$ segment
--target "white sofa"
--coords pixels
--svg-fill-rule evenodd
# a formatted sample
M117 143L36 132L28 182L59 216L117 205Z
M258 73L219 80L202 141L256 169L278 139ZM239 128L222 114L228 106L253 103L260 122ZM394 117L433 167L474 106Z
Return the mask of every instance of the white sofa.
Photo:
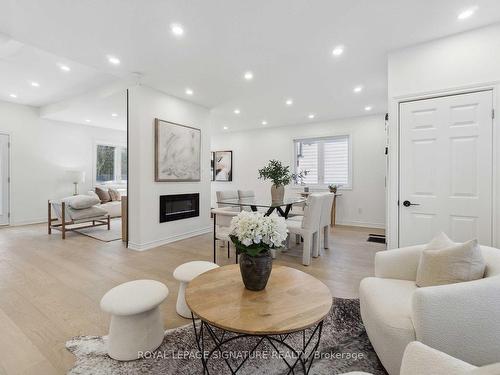
M491 247L481 246L482 252L487 264L484 279L454 284L419 288L415 284L417 269L421 253L426 245L419 245L400 249L377 252L375 259L375 277L364 278L360 285L360 297L361 315L370 340L382 363L390 375L399 374L404 350L409 343L416 340L464 361L477 366L500 362L500 250Z
M98 205L95 206L106 210L112 219L113 218L122 217L122 206L121 201L108 201L110 202L96 204ZM127 190L122 188L123 189L115 189L120 192L121 196L126 196L127 194ZM93 190L89 190L87 194L91 196L94 196L98 198L97 194ZM98 186L101 188L106 190L110 187L106 186Z
M455 358L425 345L419 342L416 341L409 343L405 350L400 371L400 375L500 375L500 363L485 366L480 368ZM343 375L371 375L364 372L350 372Z

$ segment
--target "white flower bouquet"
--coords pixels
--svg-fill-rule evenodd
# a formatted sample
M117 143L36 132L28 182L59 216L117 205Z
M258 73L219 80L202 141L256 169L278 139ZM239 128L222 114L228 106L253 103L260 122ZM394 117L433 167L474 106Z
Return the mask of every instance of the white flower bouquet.
M265 216L261 213L255 212L242 211L231 220L230 237L236 248L239 253L244 253L253 257L258 256L260 253L268 251L269 249L282 247L287 237L288 230L284 218L276 215Z

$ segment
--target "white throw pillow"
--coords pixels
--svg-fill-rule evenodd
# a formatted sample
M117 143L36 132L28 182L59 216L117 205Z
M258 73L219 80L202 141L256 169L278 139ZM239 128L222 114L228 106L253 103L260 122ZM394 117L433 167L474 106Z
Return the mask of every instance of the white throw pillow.
M99 198L94 197L87 195L77 195L70 197L63 199L63 200L67 205L73 209L77 210L89 208L95 205L100 203L100 202Z
M444 232L442 232L437 235L426 245L425 250L439 250L447 248L455 245L456 243L451 240Z
M476 239L461 244L457 244L440 250L423 250L417 270L417 277L416 282L417 286L421 287L450 284L475 280L483 278L485 270L486 264L481 252L481 249Z

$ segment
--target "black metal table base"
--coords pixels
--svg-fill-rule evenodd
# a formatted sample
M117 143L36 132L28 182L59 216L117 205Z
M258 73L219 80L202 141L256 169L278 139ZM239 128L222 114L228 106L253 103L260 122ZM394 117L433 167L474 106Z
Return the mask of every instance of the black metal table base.
M209 362L215 355L218 359L224 361L230 374L237 374L244 366L262 344L268 343L276 355L272 357L278 357L284 362L286 366L284 370L288 369L287 374L309 374L314 359L320 343L323 324L322 320L314 327L292 333L277 335L261 335L241 334L228 331L215 327L201 320L197 328L197 320L192 313L192 319L196 343L199 351L203 367L203 374L210 375ZM229 360L228 355L224 355L225 350L232 350L227 348L237 340L246 338L254 338L256 343L250 348L245 351L245 357L238 356L239 364ZM299 348L294 348L289 340L292 335L301 335ZM289 354L283 355L283 348Z

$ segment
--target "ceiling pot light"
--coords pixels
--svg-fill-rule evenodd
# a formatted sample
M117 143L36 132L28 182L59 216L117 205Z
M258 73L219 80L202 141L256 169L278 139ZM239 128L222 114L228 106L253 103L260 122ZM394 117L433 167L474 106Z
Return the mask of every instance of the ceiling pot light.
M59 68L63 71L68 72L71 70L69 66L62 64L58 64Z
M31 86L35 87L39 87L41 85L37 82L33 81L32 83L31 81Z
M89 123L92 121L90 119L86 119L85 122Z
M289 106L293 105L293 100L291 99L287 99L285 102L286 105Z
M365 108L365 111L371 111L373 109L372 106L365 106L364 110Z
M269 123L265 120L264 120L260 123L263 125L267 125Z
M236 109L233 111L235 115L236 113L237 115L240 114L240 110L239 109Z
M470 17L475 13L478 8L477 6L473 6L473 7L468 8L460 12L457 17L458 20L464 20Z
M249 81L253 79L253 73L250 71L248 71L244 73L244 76L245 80Z
M117 57L110 55L109 54L107 58L109 63L113 65L119 65L121 63L119 59Z
M118 114L116 113L112 113L111 116L114 117L118 117Z
M340 45L338 46L336 46L332 51L332 55L337 57L338 56L342 55L342 54L344 51L344 46Z
M17 98L17 95L13 93L9 95L11 98Z
M355 93L359 93L363 90L363 86L359 85L359 86L354 87L353 92Z
M184 31L183 26L177 23L174 23L170 25L170 29L173 35L176 36L180 37L180 36L184 35Z
M229 129L228 126L223 126L223 130L228 130Z
M187 89L185 91L186 95L190 95L190 96L194 94L193 90L189 88L185 88Z
M314 119L315 118L315 114L312 114L312 113L308 115L309 120L310 119Z

